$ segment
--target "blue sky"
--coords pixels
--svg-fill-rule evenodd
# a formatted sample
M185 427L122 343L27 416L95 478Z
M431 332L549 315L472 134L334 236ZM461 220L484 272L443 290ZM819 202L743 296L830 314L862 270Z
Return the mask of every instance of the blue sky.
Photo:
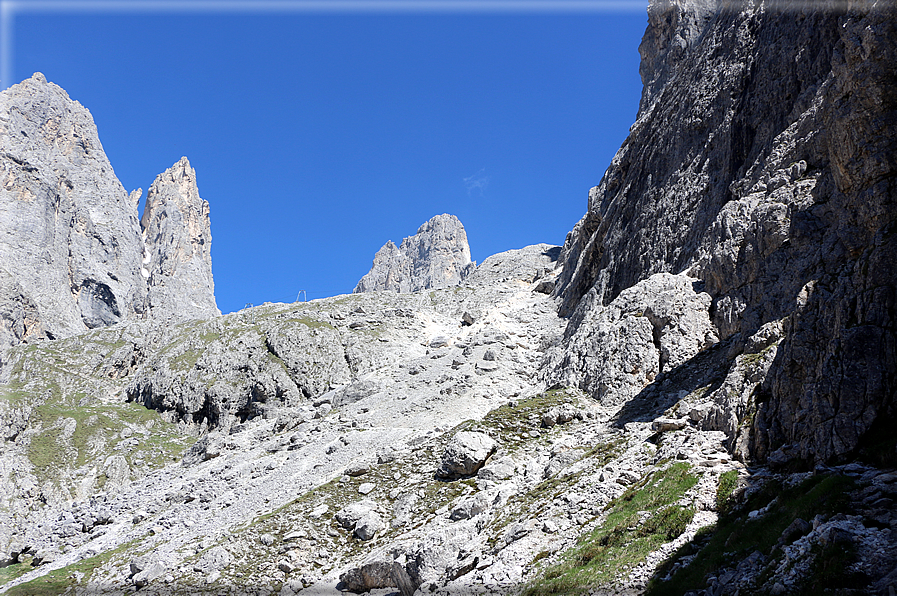
M107 155L126 189L148 188L155 176L186 154L196 169L200 193L211 205L213 270L219 307L225 313L265 301L290 302L304 289L309 299L349 292L369 268L375 251L389 239L399 242L435 213L454 212L466 227L474 260L536 242L560 243L585 210L588 188L598 183L635 118L640 92L638 45L646 24L645 7L629 4L625 10L453 12L404 11L272 12L58 11L18 12L13 23L11 78L17 82L40 70L93 113Z

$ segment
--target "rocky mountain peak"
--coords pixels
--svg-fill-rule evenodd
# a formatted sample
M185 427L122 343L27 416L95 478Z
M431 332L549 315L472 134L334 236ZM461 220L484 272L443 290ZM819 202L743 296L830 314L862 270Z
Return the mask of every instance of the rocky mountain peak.
M897 414L897 247L895 193L897 7L884 0L855 3L843 14L804 3L787 13L770 1L746 2L652 1L642 52L645 89L637 121L598 186L590 190L586 214L560 247L536 245L487 257L474 273L462 225L451 215L436 216L399 245L387 241L354 295L259 307L185 324L133 321L43 345L11 347L0 371L0 429L4 452L0 475L0 592L26 594L65 590L95 594L277 593L286 596L358 593L411 595L605 593L623 594L892 593L897 581L897 446L891 429ZM32 242L3 255L2 266L51 262L37 274L86 269L96 283L78 295L121 306L110 270L96 268L98 224L78 175L106 181L91 120L60 156L52 153L83 109L36 76L1 114L5 184L0 193L0 237ZM211 295L208 213L189 163L183 158L153 183L144 215L145 267L153 316L210 307L186 301ZM34 291L24 269L0 274L0 341L20 341L43 334L48 290ZM93 210L123 206L135 215L139 194L116 193ZM61 249L81 258L57 266L55 237L62 231ZM70 178L54 178L71 154L78 160ZM61 128L40 114L60 105ZM415 295L402 292L455 283L460 285Z
M435 216L420 226L415 235L405 238L398 247L390 240L376 253L371 270L359 281L353 293L387 290L397 292L412 292L424 289L433 289L456 285L465 279L477 266L472 262L465 229L456 216L447 213Z
M198 196L194 171L185 157L157 178L149 192L142 227L138 217L139 190L127 194L102 148L91 112L39 72L32 77L0 93L0 175L5 182L0 189L0 350L23 341L58 338L146 316L148 290L153 316L188 318L216 314L211 273L208 204Z
M211 263L211 235L208 203L199 196L195 171L185 156L157 177L149 189L141 224L143 229L144 249L142 274L147 278L149 306L153 317L201 318L220 314L215 302Z
M0 191L0 266L10 278L3 288L19 288L0 297L0 311L22 312L2 305L28 304L38 316L27 319L40 324L43 332L35 334L24 329L24 320L17 315L4 316L3 327L22 330L8 335L4 343L16 343L26 336L58 337L125 320L143 313L146 290L139 271L142 248L136 208L130 201L104 153L90 112L40 73L0 93L0 173L5 181Z

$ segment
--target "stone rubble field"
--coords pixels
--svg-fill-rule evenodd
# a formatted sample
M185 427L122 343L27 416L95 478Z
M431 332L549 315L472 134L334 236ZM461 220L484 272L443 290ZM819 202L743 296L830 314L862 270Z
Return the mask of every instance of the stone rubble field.
M464 285L409 294L375 292L293 304L268 304L225 316L154 330L138 323L14 350L2 380L20 399L4 402L3 513L7 556L20 573L0 588L14 594L18 585L70 585L105 593L177 594L181 593L336 594L340 591L415 594L539 592L590 536L622 536L620 544L609 543L604 566L589 572L592 583L622 594L643 592L658 566L717 519L722 476L743 483L749 471L729 454L726 432L701 429L701 412L713 404L710 391L685 392L671 385L655 418L626 408L624 399L597 403L580 390L550 383L549 359L564 330L553 299L537 289L557 275L552 246L538 245L488 258ZM865 527L858 517L807 520L815 529L796 533L785 560L799 560L813 540L836 531L859 537L870 553L895 546L885 530ZM726 585L749 582L767 562L756 556L751 568L732 569ZM893 474L868 496L893 497ZM801 567L782 564L775 574L786 583Z

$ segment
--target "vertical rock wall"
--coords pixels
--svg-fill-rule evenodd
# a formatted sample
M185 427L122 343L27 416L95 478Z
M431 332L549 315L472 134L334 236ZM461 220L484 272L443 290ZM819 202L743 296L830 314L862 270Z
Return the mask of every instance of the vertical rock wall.
M192 318L216 315L211 268L208 204L199 198L194 172L185 158L157 178L149 193L142 231L137 209L140 192L128 196L105 155L89 111L38 72L33 77L0 93L0 350L23 341L60 337L149 315L167 318Z
M139 271L142 246L136 208L115 175L101 145L90 113L62 89L39 74L0 93L0 268L17 282L22 300L35 306L46 336L59 337L137 317L144 312L146 289Z
M894 6L884 1L855 2L847 13L836 9L845 5L823 2L813 4L664 1L650 4L648 29L640 46L644 91L637 120L599 185L590 192L587 213L567 237L561 260L564 265L558 289L562 314L573 315L567 336L572 339L583 320L596 317L622 292L658 272L684 273L701 281L712 300L708 311L720 339L749 337L768 322L781 321L784 339L756 397L752 451L761 458L780 448L809 460L827 460L850 452L879 417L894 419L897 384L897 246L895 242L897 182L897 98Z
M220 314L215 302L211 262L211 235L208 202L200 198L196 182L196 174L186 157L182 157L177 163L156 178L148 192L145 208L141 220L145 249L143 260L143 275L147 278L150 313L155 318L203 318Z

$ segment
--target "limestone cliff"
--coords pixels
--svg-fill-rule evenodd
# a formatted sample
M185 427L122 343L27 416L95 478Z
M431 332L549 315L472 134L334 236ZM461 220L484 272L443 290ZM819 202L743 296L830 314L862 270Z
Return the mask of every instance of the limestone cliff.
M435 216L421 226L415 235L404 239L398 247L390 240L376 253L372 268L357 284L354 293L384 290L399 292L412 292L424 289L433 289L456 285L466 278L475 268L475 263L471 262L469 245L463 225L454 215L443 214Z
M16 296L5 294L3 299L29 305L38 315L5 317L4 325L17 329L4 342L29 336L59 337L133 318L144 311L146 289L138 269L142 250L136 206L130 201L104 153L92 117L84 107L69 98L65 91L38 74L0 94L0 267L15 283L2 286Z
M0 93L0 338L0 350L23 341L70 336L91 329L147 316L184 319L216 314L211 271L208 204L199 198L194 172L185 159L157 178L150 190L141 228L138 211L139 190L129 196L115 175L99 140L96 127L89 111L38 72L33 77Z
M196 182L196 174L186 157L182 157L177 163L156 178L148 192L145 208L141 220L145 249L143 260L143 274L147 279L150 312L154 318L203 318L220 314L215 302L211 263L211 235L208 202L200 198Z
M824 461L851 453L878 421L894 420L897 385L897 250L895 197L897 193L897 88L895 84L897 23L892 2L857 2L845 13L823 2L813 8L766 2L743 4L655 0L649 8L649 25L640 47L644 90L636 123L599 184L589 194L588 211L565 240L558 289L563 314L572 315L565 346L571 350L556 362L556 376L569 376L570 361L587 371L604 366L584 348L583 335L626 290L657 273L686 273L709 298L705 309L719 337L739 352L761 334L773 361L747 394L736 399L717 396L718 415L705 419L706 425L732 428L722 417L752 428L752 455ZM592 382L580 374L576 379L585 389Z

